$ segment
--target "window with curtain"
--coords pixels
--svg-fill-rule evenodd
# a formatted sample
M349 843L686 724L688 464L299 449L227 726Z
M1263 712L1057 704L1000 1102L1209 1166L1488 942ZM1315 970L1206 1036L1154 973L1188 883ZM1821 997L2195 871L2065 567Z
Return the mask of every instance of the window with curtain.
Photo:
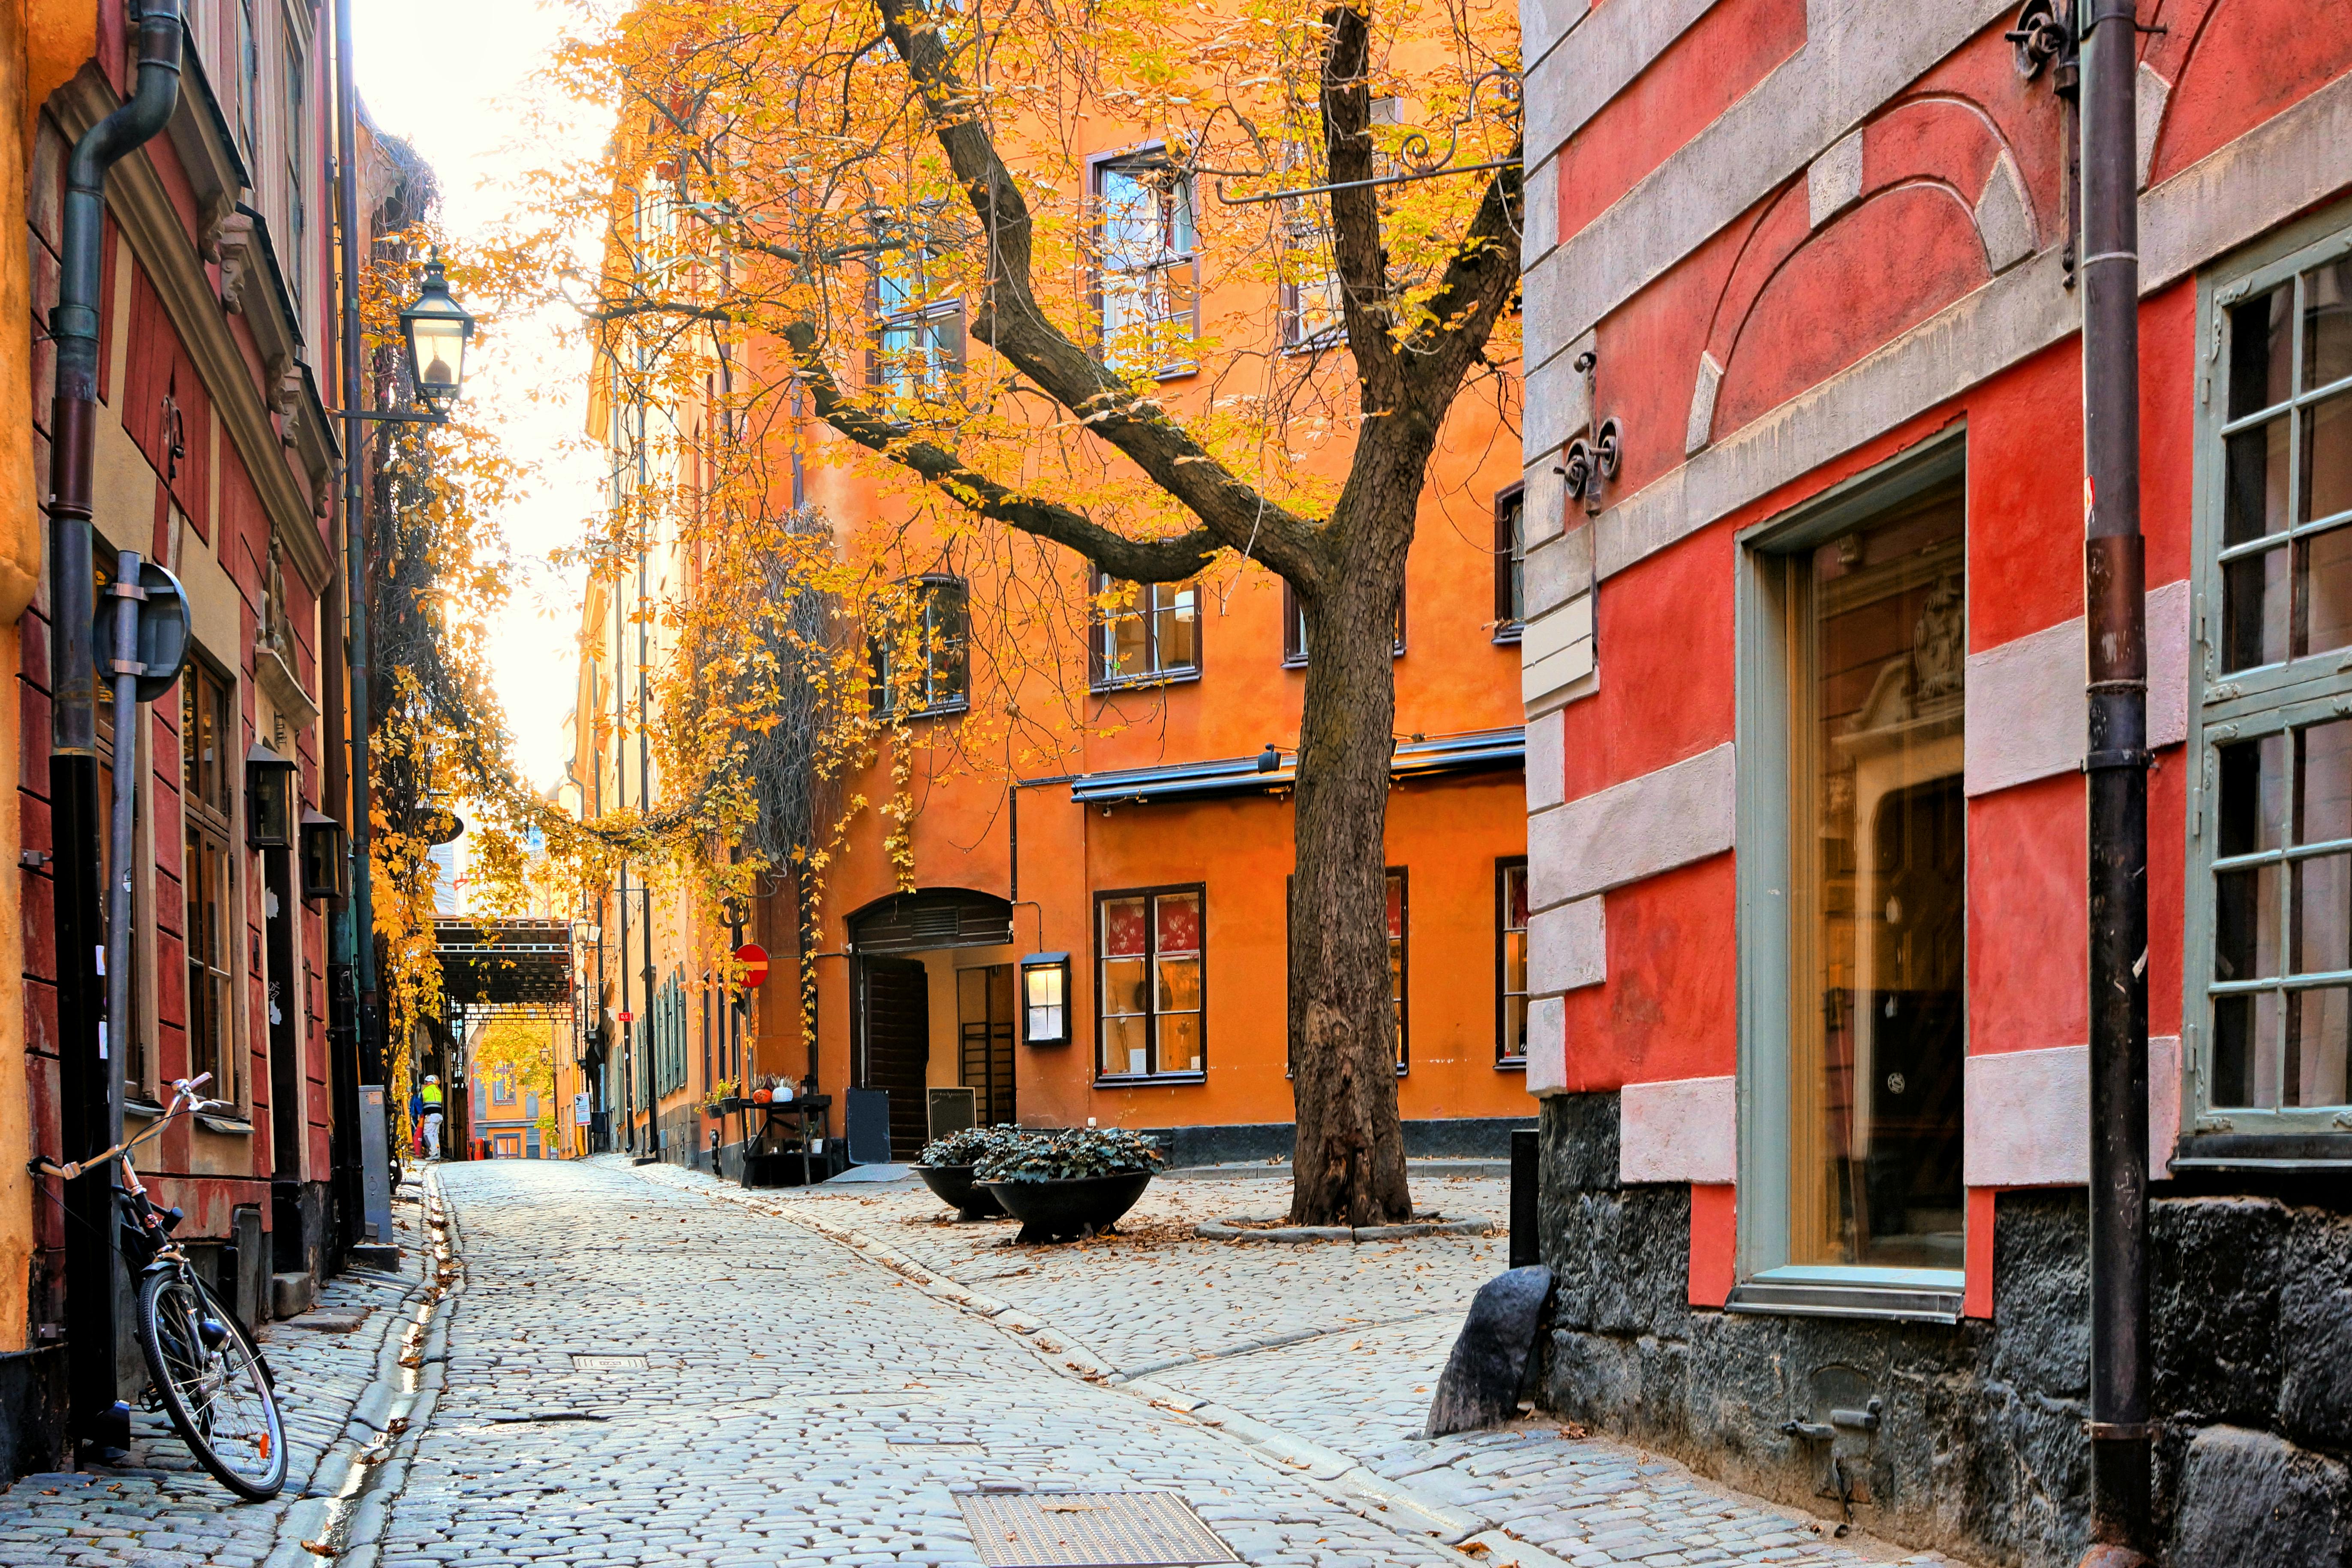
M1108 1079L1199 1075L1204 1071L1204 889L1195 885L1103 894L1097 900L1098 1076Z

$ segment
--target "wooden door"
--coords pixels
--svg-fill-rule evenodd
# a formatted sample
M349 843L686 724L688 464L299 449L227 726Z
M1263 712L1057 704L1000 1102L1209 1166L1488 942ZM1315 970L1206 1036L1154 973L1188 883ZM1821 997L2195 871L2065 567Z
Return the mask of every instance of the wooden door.
M862 1087L883 1089L889 1094L889 1118L893 1159L913 1160L927 1141L926 1089L929 1049L928 977L921 963L896 958L866 957L860 960L864 973L862 1021L864 1068Z
M1004 964L960 970L957 973L961 1082L975 1089L976 1121L984 1127L1015 1121L1013 1093L1013 965Z

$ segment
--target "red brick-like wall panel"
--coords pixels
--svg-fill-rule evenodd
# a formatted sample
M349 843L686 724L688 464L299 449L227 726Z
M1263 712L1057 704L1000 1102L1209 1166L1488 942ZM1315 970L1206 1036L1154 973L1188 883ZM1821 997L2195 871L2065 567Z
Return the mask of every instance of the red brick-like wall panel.
M2150 184L2158 184L2352 69L2352 26L2339 7L2286 5L2245 0L2215 0L2209 5L2168 6L2159 20L2173 29L2146 47L2143 57L2154 71L2172 81L2150 169Z

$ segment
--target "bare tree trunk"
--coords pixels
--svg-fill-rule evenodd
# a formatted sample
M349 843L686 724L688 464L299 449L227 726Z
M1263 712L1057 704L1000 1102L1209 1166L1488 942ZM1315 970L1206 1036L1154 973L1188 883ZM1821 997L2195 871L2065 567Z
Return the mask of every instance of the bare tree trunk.
M1386 935L1384 828L1395 710L1393 645L1413 495L1407 489L1402 530L1374 528L1383 538L1353 541L1318 594L1301 596L1309 654L1300 742L1288 945L1288 1033L1295 1053L1294 1223L1371 1225L1404 1221L1411 1216L1397 1092L1395 1027Z

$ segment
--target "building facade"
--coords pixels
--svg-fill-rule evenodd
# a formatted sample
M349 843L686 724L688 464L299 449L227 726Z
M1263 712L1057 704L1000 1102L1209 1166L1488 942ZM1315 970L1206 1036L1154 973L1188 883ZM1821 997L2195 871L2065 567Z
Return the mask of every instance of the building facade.
M1677 4L1526 6L1528 621L1525 640L1532 961L1528 1087L1542 1100L1544 1258L1560 1275L1544 1384L1553 1408L1685 1458L1724 1479L1895 1539L2010 1564L2074 1563L2087 1540L2088 1067L2082 366L2074 63L2018 41L2048 5L1677 0ZM2268 0L2144 0L2137 51L2140 401L2147 628L2151 1256L2157 1536L2177 1565L2342 1560L2352 1403L2342 1379L2352 1089L2346 1073L2336 742L2352 692L2334 588L2352 496L2352 40Z

